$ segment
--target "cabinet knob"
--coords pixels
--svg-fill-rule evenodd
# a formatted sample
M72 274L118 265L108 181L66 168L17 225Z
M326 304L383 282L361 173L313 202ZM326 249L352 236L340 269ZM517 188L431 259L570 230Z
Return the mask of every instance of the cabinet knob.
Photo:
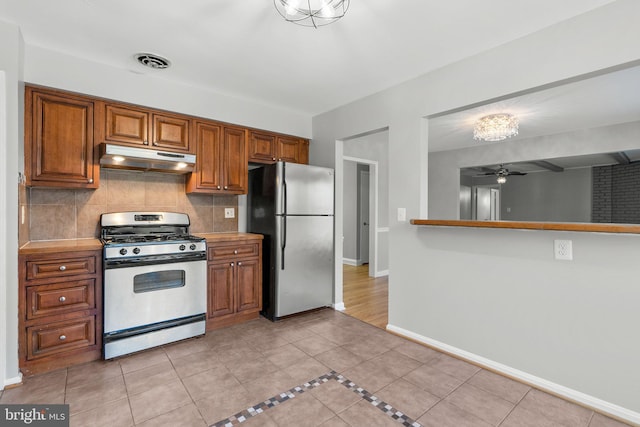
M61 296L59 299L60 302L64 302L66 301L66 297L65 296Z
M242 262L238 262L238 266L241 266L242 264Z
M221 188L220 184L219 186L218 184L217 189L220 190Z
M234 254L238 254L238 250L236 250L238 249L234 250Z
M88 182L90 184L91 184L95 181L93 179L89 179Z
M233 261L232 263L231 261L230 266L233 267L234 265Z
M60 271L64 271L66 270L66 266L65 265L61 265L59 268Z
M224 189L227 190L228 188L228 186L224 186Z
M149 142L145 140L144 142L143 140L143 145L149 145Z
M158 143L154 141L152 144L154 146L158 146Z
M63 341L66 340L67 337L64 335L60 335L59 338L59 340Z
M277 158L273 157L272 160L275 161L276 159Z

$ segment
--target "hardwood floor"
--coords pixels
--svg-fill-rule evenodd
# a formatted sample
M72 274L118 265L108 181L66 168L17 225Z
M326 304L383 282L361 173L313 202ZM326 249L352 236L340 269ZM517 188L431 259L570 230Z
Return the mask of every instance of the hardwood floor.
M343 298L346 309L345 314L363 321L379 328L385 329L388 322L388 277L372 278L368 276L368 265L358 266L343 265Z

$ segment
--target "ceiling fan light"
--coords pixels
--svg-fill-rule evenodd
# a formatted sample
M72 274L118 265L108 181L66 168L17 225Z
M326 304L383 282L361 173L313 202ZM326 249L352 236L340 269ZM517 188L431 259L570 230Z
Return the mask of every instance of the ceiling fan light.
M498 184L502 184L506 183L506 177L502 175L501 175L497 177L497 182Z
M476 123L474 127L473 136L474 140L489 141L500 141L509 138L518 134L519 124L517 117L506 113L502 113L498 114L494 114L482 117Z

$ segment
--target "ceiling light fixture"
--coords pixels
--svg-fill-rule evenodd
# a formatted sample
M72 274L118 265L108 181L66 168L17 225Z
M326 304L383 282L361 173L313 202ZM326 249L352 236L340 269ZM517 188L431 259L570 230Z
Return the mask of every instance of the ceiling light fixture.
M316 27L327 25L336 21L343 17L346 13L350 4L350 0L274 0L274 4L277 10L284 19L299 25L318 28Z
M494 141L500 141L518 134L519 122L515 116L505 113L495 114L482 117L476 123L474 127L473 137L475 140Z
M497 179L497 183L499 184L503 184L506 183L506 176L502 175L498 175Z

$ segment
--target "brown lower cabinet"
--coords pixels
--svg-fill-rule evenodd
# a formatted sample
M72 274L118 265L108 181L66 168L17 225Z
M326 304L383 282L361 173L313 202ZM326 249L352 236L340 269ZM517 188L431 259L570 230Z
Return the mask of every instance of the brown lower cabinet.
M27 376L50 370L99 359L101 358L102 315L102 249L98 250L19 255L19 363L22 373Z
M262 307L262 236L251 236L227 241L208 242L208 297L207 330L216 329L259 317L259 313Z

